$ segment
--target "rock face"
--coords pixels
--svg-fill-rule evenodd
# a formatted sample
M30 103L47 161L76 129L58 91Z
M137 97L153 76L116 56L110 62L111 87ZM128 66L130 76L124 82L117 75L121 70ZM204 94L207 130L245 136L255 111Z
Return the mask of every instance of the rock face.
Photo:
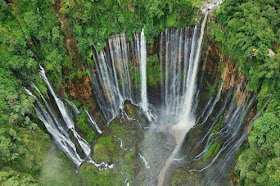
M233 176L231 181L227 178L231 175L231 162L227 158L233 160L234 156L230 151L234 152L233 146L241 144L238 143L239 137L236 133L242 134L247 129L250 122L256 114L255 109L254 95L246 90L247 81L236 65L235 61L223 54L219 47L219 43L213 43L212 38L208 35L205 39L205 47L203 53L199 75L200 92L199 93L199 101L196 114L198 119L197 126L188 133L185 139L178 159L171 166L165 182L170 184L189 185L189 180L193 181L192 185L205 185L207 181L221 185L227 185L235 181ZM228 136L221 136L223 129L228 129L236 132L232 132L227 133L234 142L227 144ZM234 118L240 112L246 115L243 121L241 113L238 117L238 122L228 120L227 118ZM215 179L212 172L225 170L216 174L221 176ZM208 113L206 119L202 119L204 113ZM212 134L216 138L211 138ZM241 112L237 109L242 108ZM208 130L209 134L205 135ZM207 108L208 102L210 106ZM218 143L217 147L214 145ZM182 175L189 175L183 177ZM206 110L203 109L205 106Z
M72 96L75 99L79 100L83 103L88 103L93 99L92 92L92 85L90 79L88 75L83 75L81 78L75 77L74 78L72 81L67 83L67 89L68 95Z
M222 121L227 112L227 110L223 115L219 113L227 99L232 100L226 97L229 91L233 90L232 96L236 92L236 100L232 101L234 108L240 105L245 105L246 100L251 94L246 91L247 82L243 75L238 70L234 61L222 54L217 43L213 43L209 35L205 40L205 47L203 53L202 60L200 63L198 79L198 85L200 90L199 97L200 102L198 103L197 116L205 114L205 117L209 113L204 123L203 118L199 120L202 124L198 127L192 129L184 140L182 151L180 155L187 155L191 158L196 158L199 153L204 150L204 146L194 148L194 145L200 143L200 138L204 136L206 131L220 130L225 123L221 122L219 127L218 119ZM106 123L102 116L102 113L96 101L99 97L93 95L95 85L88 74L77 75L73 78L65 81L64 86L67 94L72 98L79 101L84 105L87 105L87 109L93 113L97 122L102 127ZM141 141L134 137L130 138L139 140L134 142L136 147L132 147L139 151L146 152L145 157L151 165L152 168L157 175L161 169L160 165L164 163L171 153L176 141L172 138L160 139L161 135L165 137L164 133L161 131L153 136L154 138L148 137ZM185 184L190 183L189 176L192 176L191 181L199 184L203 176L208 176L204 173L200 174L187 172L192 168L202 168L206 166L219 150L219 147L217 152L210 153L209 158L204 158L199 166L191 159L186 159L186 162L193 161L187 165L181 162L180 156L175 164L173 160L175 156L171 156L171 170L168 174L165 180L166 183L176 183L177 178L183 175L189 175L180 178L180 182ZM142 126L143 123L148 124L144 116L140 116L140 111L130 104L125 104L124 107L127 115L120 119L121 123L125 118L128 125L133 122L142 129L138 131L142 136L145 132L147 126ZM162 146L161 150L166 151L162 153L164 157L162 162L152 158L147 155L155 153L148 150L151 149L154 151L156 145L166 144L164 140L171 141L170 145ZM156 86L148 88L153 96L149 97L156 103L160 98L160 91ZM142 169L137 166L142 165L140 161L135 165L136 169L140 169L139 173L135 170L134 174L141 175L148 172L146 167ZM249 123L255 114L253 110L250 111L245 123ZM144 180L148 183L150 176L148 173L147 178L136 179L134 183L140 183ZM108 127L104 127L104 133L101 135L108 135L108 137L114 134L109 131ZM209 103L213 104L213 108L210 106L201 114L210 97L212 99ZM223 135L217 143L223 147L225 139ZM120 137L125 143L130 144L129 138L125 140L125 135ZM217 127L212 130L210 127L213 122ZM153 50L147 50L157 53L158 46ZM71 45L71 40L66 40L67 45ZM125 126L122 130L126 131L129 129ZM227 107L223 109L229 108L230 101ZM103 97L104 92L100 91ZM133 118L140 118L139 121ZM109 126L114 125L113 121ZM218 91L221 94L218 97ZM202 141L204 145L206 141ZM111 153L116 155L117 153Z
M241 86L237 96L237 101L238 105L241 101L241 98L244 97L243 94L248 82L245 78L243 74L239 71L236 65L236 62L231 59L231 58L224 55L220 50L217 44L218 43L212 43L211 38L209 37L208 36L206 41L208 46L205 53L206 54L205 61L204 65L202 69L207 74L205 80L207 79L208 84L216 86L219 82L222 79L224 83L223 85L222 92L225 93L229 88L233 87L237 87L242 81L242 86ZM214 87L216 90L217 88Z

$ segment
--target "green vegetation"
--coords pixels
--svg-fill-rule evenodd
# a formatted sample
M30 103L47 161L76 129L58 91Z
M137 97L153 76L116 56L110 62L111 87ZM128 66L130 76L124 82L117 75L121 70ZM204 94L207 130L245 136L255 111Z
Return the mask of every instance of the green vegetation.
M115 139L110 135L111 136L104 137L100 137L97 142L97 143L94 147L93 152L94 150L93 159L99 162L102 161L111 162L115 162L118 158L119 152L120 150L118 141Z
M239 157L237 164L235 168L240 180L241 185L280 185L280 162L279 158L280 154L280 128L279 124L280 122L279 115L279 111L277 115L273 113L267 112L254 123L254 128L249 137L249 148L244 150Z
M271 61L279 60L278 54L272 58L268 56L268 49L272 49L277 54L279 47L275 47L280 44L280 32L279 28L280 22L279 4L276 0L264 1L258 1L248 0L244 2L239 1L229 0L224 3L216 12L216 20L219 24L211 23L211 34L214 39L222 43L222 48L224 52L238 61L238 65L246 77L250 80L249 89L252 90L257 91L267 79L270 83L274 82L274 78L270 75L275 72L276 64ZM277 79L276 75L275 79Z
M99 50L106 45L106 41L111 35L126 32L130 39L134 33L138 33L144 28L147 39L151 46L160 32L170 27L182 27L194 24L198 8L201 1L191 0L97 0L93 1L57 0L18 0L8 1L0 0L0 175L0 185L64 185L120 185L124 183L124 176L131 178L135 175L136 169L135 163L136 149L135 141L140 137L136 130L124 130L127 125L123 126L116 122L111 125L106 134L99 138L87 124L86 112L82 112L77 118L78 128L87 141L91 143L95 142L93 158L99 161L115 161L119 169L128 174L122 176L117 170L100 172L93 166L86 164L82 166L80 175L74 174L74 166L63 154L52 147L50 137L46 134L46 130L38 119L33 108L33 98L26 96L23 90L24 86L28 87L33 81L43 93L47 95L47 91L38 75L40 65L44 66L52 83L59 94L64 94L67 90L67 82L83 78L86 73L91 78L89 68L94 66L92 47L94 45ZM280 163L279 159L280 153L280 132L279 128L280 118L280 51L280 7L279 0L226 0L212 17L212 22L208 24L212 39L219 43L224 53L237 61L239 69L249 81L248 89L258 93L258 110L260 110L266 100L270 98L270 103L266 111L255 123L246 148L241 151L235 169L241 184L246 185L280 185ZM155 86L159 84L161 77L157 56L153 56L148 59L147 67L148 81L148 86ZM217 152L220 147L220 142L216 141L210 148L206 155L205 160ZM140 87L140 76L132 66L130 69L136 89ZM173 185L184 183L183 178L186 174L180 171L176 173L181 179L171 181ZM129 151L120 150L120 143L114 135L123 139ZM216 131L223 124L220 118L217 127L212 132ZM275 55L267 56L271 50ZM211 93L216 92L210 88Z
M210 135L218 132L224 125L224 120L223 122L224 116L224 114L220 116L217 122L211 131Z
M28 174L21 174L10 169L6 169L0 172L0 181L1 185L6 186L11 186L9 185L18 186L37 186L38 184L34 179L33 177Z
M217 140L211 145L210 146L203 158L204 163L209 157L216 155L219 151L221 147L221 140Z
M159 85L163 76L163 75L160 70L160 68L158 56L152 56L148 58L147 63L147 77L148 83L147 81L148 86L154 87L155 86Z
M125 178L122 178L122 175L116 170L106 170L100 171L92 165L86 164L85 164L81 167L80 174L80 175L84 182L84 185L96 185L100 186L105 185L123 185Z
M221 139L216 139L214 143L210 145L210 146L206 152L203 158L203 160L204 162L208 160L208 158L216 155L219 151L221 147L222 141ZM224 115L221 115L211 131L209 135L210 136L216 133L223 127L224 123L223 118L224 120Z
M201 181L199 175L197 173L193 172L189 172L185 170L181 169L176 169L170 181L170 185L173 186L184 185L188 185L197 186L202 185L203 182L199 182Z
M85 70L85 71L78 69L78 70L74 72L69 75L69 81L73 81L73 80L76 76L79 80L80 79L85 75L87 75L91 80L91 76L92 77L89 69Z
M92 159L98 163L105 161L109 163L114 163L114 170L99 171L92 165L85 165L81 167L81 172L80 174L83 179L86 182L91 185L122 185L126 178L133 180L135 174L137 170L136 155L136 146L140 138L135 136L137 128L132 127L130 123L124 124L120 124L118 120L114 120L114 121L110 123L109 130L103 132L108 134L99 138L98 138L93 148L93 154ZM120 138L122 141L122 149L121 147L121 143ZM123 174L119 173L120 170Z
M220 43L224 53L236 60L239 68L249 81L248 89L258 93L258 111L262 108L267 99L270 98L270 102L265 112L260 118L255 121L253 129L249 136L249 143L247 147L241 151L235 169L241 185L280 185L279 154L279 143L280 132L279 128L280 118L279 112L280 104L280 85L279 81L280 73L280 54L279 50L280 42L280 6L279 1L275 0L261 1L248 0L244 1L226 0L223 4L216 12L214 21L210 24L211 36L216 42ZM268 56L270 50L274 51L275 55Z
M59 94L64 94L67 89L67 82L75 81L87 74L91 77L89 70L85 70L89 66L93 67L94 63L91 59L92 55L92 44L99 49L105 46L105 42L111 34L126 32L131 38L133 33L139 33L143 27L149 41L152 42L159 32L167 27L182 27L195 22L197 4L194 0L176 1L167 1L159 0L155 1L147 0L136 1L132 0L118 1L86 1L62 0L58 1L50 0L20 0L8 1L0 0L0 103L0 170L1 174L0 185L22 185L47 182L51 185L61 182L58 177L63 175L57 173L50 176L39 179L41 173L46 173L43 165L43 161L49 149L51 141L33 109L33 98L26 96L23 90L24 86L29 87L31 82L35 83L44 95L47 91L38 75L40 64L47 70L49 80ZM77 118L79 132L91 143L96 139L96 134L87 124L86 113L82 112ZM101 138L96 147L113 143L113 148L119 149L119 142L112 139ZM73 178L73 185L79 185L74 175L66 173ZM64 161L61 156L49 160ZM136 152L132 151L127 156L129 160ZM69 167L65 163L61 165L68 167L73 172L73 167ZM54 163L53 169L58 169Z
M42 164L39 180L40 185L53 186L61 185L65 185L74 186L81 185L82 181L82 180L79 175L78 176L75 172L75 165L71 162L69 160L64 154L63 152L59 151L53 145L48 149L48 153L44 156L43 166Z
M89 121L88 122L88 117L85 111L82 111L76 118L77 122L77 126L79 130L80 128L82 135L83 133L84 138L88 141L87 142L91 143L97 138L97 134L94 131L89 125L88 123Z
M62 73L61 65L71 64L67 57L63 44L63 37L60 33L59 23L53 8L48 7L54 2L46 1L29 1L25 0L21 1L16 0L9 4L5 1L1 0L0 5L1 9L0 14L0 109L0 168L1 174L0 185L30 185L37 182L42 168L45 155L48 151L51 141L38 119L33 109L33 98L26 96L23 90L23 86L29 85L31 81L38 82L40 81L38 76L39 64L44 65L47 70L52 74L51 82L55 79L58 86L62 80L61 71Z
M69 21L69 26L73 29L73 33L78 43L78 49L84 60L89 61L92 54L92 45L96 46L98 50L106 45L106 41L112 33L121 33L125 31L131 39L134 33L139 33L144 27L147 38L150 42L153 42L154 38L163 30L168 27L182 27L194 23L196 12L196 7L197 1L191 0L186 0L182 1L178 0L143 0L137 1L133 0L113 1L108 0L100 1L88 1L81 3L76 1L62 0L60 3L60 8L59 12Z
M21 185L33 182L31 178L38 177L44 156L51 141L46 133L41 130L37 125L38 120L34 118L33 110L32 107L33 99L27 96L20 90L17 89L22 86L20 81L15 78L10 71L0 68L0 132L0 170L2 178L0 180L0 185L10 185L8 184Z
M212 85L209 85L211 84L207 82L207 86L209 89L209 93L212 97L215 93L216 89L216 87Z
M139 69L134 69L136 68L132 65L130 65L130 70L131 80L134 81L134 86L136 89L140 89L141 87L141 77ZM130 63L133 64L133 62Z

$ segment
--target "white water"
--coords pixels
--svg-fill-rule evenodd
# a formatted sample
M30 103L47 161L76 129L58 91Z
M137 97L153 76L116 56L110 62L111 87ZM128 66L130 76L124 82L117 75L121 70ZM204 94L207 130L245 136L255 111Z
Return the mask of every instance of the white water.
M32 86L38 93L43 101L44 104L47 109L45 109L43 105L40 101L32 92L25 88L26 93L31 96L35 99L34 107L37 115L44 125L52 137L53 140L60 150L61 150L65 153L74 164L78 167L88 158L90 158L88 162L96 166L100 170L108 169L113 169L113 164L109 165L108 163L103 162L99 164L94 162L89 156L91 151L90 146L87 141L80 136L75 129L75 125L74 124L73 119L69 113L62 100L57 96L47 78L44 69L41 67L40 75L47 85L48 89L52 96L50 100L53 98L59 112L60 113L55 112L56 108L51 106L41 93L39 89L32 83ZM80 156L77 151L77 147L71 139L69 135L69 131L71 131L83 151L85 157L83 160ZM70 105L74 112L74 113L78 113L78 110L73 103L65 99L68 104ZM99 133L102 133L96 122L94 126ZM94 122L93 118L89 114L86 110L91 122Z
M184 138L187 133L195 124L195 120L194 115L192 111L194 99L196 92L196 82L199 63L202 43L204 34L205 26L206 26L207 14L206 14L202 23L200 33L198 40L196 40L197 31L197 27L195 27L192 40L191 49L188 68L187 79L185 87L186 92L183 92L183 100L178 102L178 97L174 92L175 87L168 92L168 88L167 90L165 98L167 101L169 98L169 94L174 96L173 100L175 100L175 105L181 105L179 109L173 109L177 111L182 110L178 113L174 114L179 117L176 124L170 127L170 132L174 137L176 141L176 146L171 155L167 160L164 166L161 170L159 175L158 184L159 186L163 185L166 172L169 167L173 161L175 156L181 147ZM168 83L168 78L166 78L166 88ZM171 101L172 109L174 104ZM169 63L172 63L172 57ZM171 34L171 36L171 42L173 39ZM187 74L182 75L185 77ZM171 103L166 104L169 106ZM196 55L193 57L194 53ZM174 74L176 71L174 69Z
M147 62L147 54L146 45L146 41L144 33L144 29L143 28L141 33L140 40L140 68L141 86L141 101L140 105L143 111L147 117L150 122L152 119L152 117L148 107L147 89L147 74L146 70Z
M94 119L93 118L86 109L85 111L88 116L89 120L92 125L93 128L100 134L102 134L102 131L101 130Z
M40 74L42 78L45 82L47 84L48 88L52 95L60 112L63 119L66 124L68 129L72 131L79 144L83 150L86 156L87 156L90 154L91 148L90 150L90 145L76 132L74 123L65 106L63 102L55 93L46 76L45 73L44 69L41 66L40 69Z
M127 149L125 148L123 148L123 142L121 138L117 138L120 142L120 148L125 151L127 151Z
M109 122L115 117L118 115L118 110L123 99L121 95L120 94L117 83L114 81L116 78L112 70L112 66L111 68L107 63L105 56L105 51L100 51L102 52L98 53L95 59L95 64L97 72L93 74L94 83L95 94L98 102L105 118L106 118L107 122Z
M140 158L143 162L145 166L146 169L150 169L150 166L146 160L144 156L142 156L139 152L138 154Z
M224 82L222 82L222 83L217 94L215 100L214 98L214 102L213 102L208 110L208 111L202 123L200 124L204 124L208 119L210 115L213 111L216 105L220 99L222 90L223 88Z
M63 123L59 122L58 118L55 115L50 108L49 104L47 103L43 97L42 98L44 101L48 110L45 110L43 106L37 98L37 97L32 94L29 90L25 89L26 93L34 98L36 102L35 103L35 110L37 115L44 125L52 137L55 143L70 159L76 166L80 166L83 161L82 159L77 152L77 150L74 144L71 140L68 134L68 130L63 125ZM42 96L40 92L38 92L41 96ZM39 91L38 88L37 91Z
M208 0L208 2L203 4L202 14L203 12L204 14L220 6L224 0Z
M74 103L73 103L69 100L65 98L64 99L69 105L72 109L75 115L81 114L80 113L80 112Z
M205 154L212 143L219 138L225 138L224 142L221 146L221 148L214 158L211 161L208 165L201 169L191 169L190 171L202 172L214 164L214 163L218 158L218 157L222 156L220 162L223 162L226 155L222 155L229 149L234 148L235 144L240 142L237 141L240 141L242 137L238 140L238 134L245 119L255 99L255 95L250 99L248 104L244 107L236 105L236 97L237 93L236 92L233 98L228 110L227 114L224 119L224 127L220 129L217 133L210 135L206 144L206 146L202 153L199 154L196 158L197 160L202 158ZM240 105L244 105L246 100L247 95L246 90L243 94L243 98L241 101ZM212 136L216 135L215 139L210 140ZM240 143L239 147L242 144ZM239 87L236 89L239 89L240 85Z
M91 159L87 162L93 165L99 169L100 171L108 169L113 169L114 165L115 164L111 164L111 165L105 162L97 163Z
M128 178L125 180L126 186L129 186L130 185L128 179Z
M140 34L136 34L133 42L129 43L126 35L124 34L112 36L108 41L108 47L98 52L94 51L95 65L95 72L92 74L94 83L95 94L100 107L108 123L122 113L124 108L124 100L130 100L132 104L139 105L142 110L149 120L151 121L153 117L148 107L147 88L147 78L146 65L147 61L146 40L143 29ZM134 74L131 75L131 69L134 69ZM140 82L140 87L135 86ZM138 79L138 72L140 76L140 80ZM130 78L134 75L134 79ZM132 60L135 63L131 63ZM130 53L131 50L132 56Z
M198 27L181 29L171 29L161 34L160 47L160 67L165 76L161 82L161 93L166 117L160 119L166 120L169 127L169 131L174 137L176 141L176 146L160 172L158 181L158 185L163 185L166 172L180 149L185 136L188 132L196 123L194 112L197 102L198 93L196 89L197 76L204 31L206 24L207 14L206 12L200 31ZM121 113L124 113L123 106L125 100L129 100L134 104L139 105L142 110L151 122L153 117L149 109L149 105L147 91L147 56L145 35L143 29L140 35L135 35L135 39L129 44L125 34L112 37L108 42L108 47L100 52L95 52L95 64L96 68L93 74L95 94L100 107L108 123ZM220 136L230 136L218 154L208 166L202 169L191 170L194 171L203 171L213 164L221 153L231 146L236 138L242 122L239 122L241 119L242 108L231 103L225 118L228 125L216 134L209 137L210 129L201 142L207 139L206 145L203 150L195 159L201 159L210 146ZM202 115L204 124L208 120L216 105L220 100L223 82L215 98L213 97L208 103ZM68 129L72 130L75 137L82 143L83 139L77 134L74 127L73 120L69 117L63 117ZM134 66L134 73L140 73L140 92L135 87L135 83L130 70ZM109 168L113 168L113 166L103 162L99 164L91 160L89 162L101 170ZM101 135L102 132L90 114L86 111L90 122L95 130ZM78 164L83 161L77 153L74 145L72 147L76 153L68 155ZM56 103L62 115L67 113L62 101L57 97ZM145 165L145 168L151 171L151 167L143 156L139 153L141 159ZM122 139L118 138L120 141L120 148L123 149ZM235 146L239 147L242 142L239 140ZM56 98L54 91L50 90L55 100ZM211 127L212 128L217 121L215 121ZM69 148L65 152L69 154ZM71 103L66 100L71 107ZM125 183L129 184L126 179ZM40 119L44 122L44 118ZM183 159L175 159L180 161ZM48 86L51 85L47 82Z

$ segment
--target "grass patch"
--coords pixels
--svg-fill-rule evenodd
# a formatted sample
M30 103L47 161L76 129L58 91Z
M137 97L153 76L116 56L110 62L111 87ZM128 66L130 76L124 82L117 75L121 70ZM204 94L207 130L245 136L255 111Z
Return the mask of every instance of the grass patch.
M88 122L89 122L87 117L88 117L85 111L83 111L76 117L78 126L77 127L81 130L84 135L85 139L90 143L92 143L95 139L96 141L97 135L94 131L88 124Z
M216 140L209 148L206 153L204 157L203 158L204 163L209 157L216 155L219 151L221 147L221 140Z

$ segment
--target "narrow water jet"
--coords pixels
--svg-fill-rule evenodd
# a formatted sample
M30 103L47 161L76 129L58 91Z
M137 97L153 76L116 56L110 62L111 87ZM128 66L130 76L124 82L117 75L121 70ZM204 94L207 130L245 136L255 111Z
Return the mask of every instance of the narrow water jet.
M80 112L74 103L69 100L65 98L64 99L72 109L75 115L81 114L80 113Z
M93 118L86 109L85 111L88 117L91 124L92 128L98 132L100 134L102 134L102 131L101 130L94 119Z
M141 86L141 101L140 106L147 117L149 121L151 121L153 116L151 114L148 105L147 88L147 72L146 68L147 64L147 56L146 43L146 39L144 34L144 30L143 28L141 33L140 40L140 68Z

